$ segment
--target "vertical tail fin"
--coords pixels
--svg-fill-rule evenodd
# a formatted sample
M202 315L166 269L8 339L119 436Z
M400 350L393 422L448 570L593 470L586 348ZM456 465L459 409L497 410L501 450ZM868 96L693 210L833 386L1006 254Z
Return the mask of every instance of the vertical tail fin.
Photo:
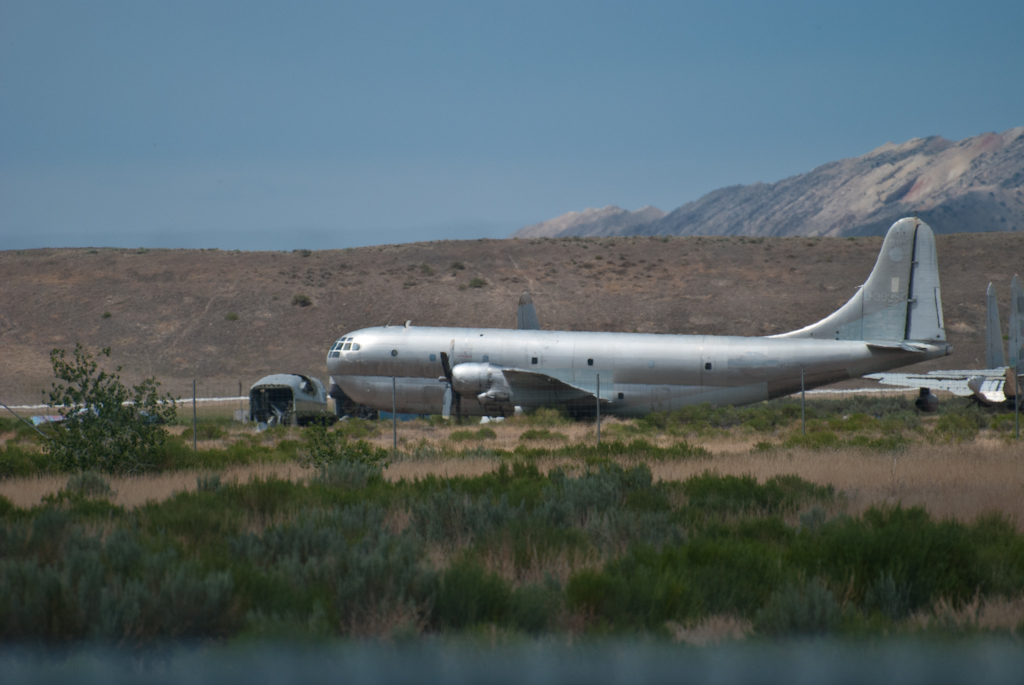
M990 282L987 289L986 348L986 369L996 369L1006 366L1006 358L1004 354L1000 322L994 285Z
M1019 275L1015 275L1011 282L1011 297L1009 343L1009 366L1015 368L1018 374L1021 373L1024 362L1024 289Z
M520 298L517 313L517 328L521 330L540 330L541 328L532 297L529 292L524 292Z
M801 329L772 337L814 338L842 340L942 342L945 336L934 235L927 225L915 218L905 218L894 223L887 233L875 265L866 282L846 304L825 319Z

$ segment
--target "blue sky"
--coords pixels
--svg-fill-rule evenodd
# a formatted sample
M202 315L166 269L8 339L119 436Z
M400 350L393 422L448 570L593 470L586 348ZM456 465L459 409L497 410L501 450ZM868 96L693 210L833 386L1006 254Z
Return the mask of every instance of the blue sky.
M632 210L651 203L667 211L723 185L775 181L836 159L862 154L884 143L931 135L955 139L1024 125L1024 2L399 2L37 1L0 0L0 249L73 246L218 247L226 249L318 249L425 240L506 236L517 228L570 211L615 204Z

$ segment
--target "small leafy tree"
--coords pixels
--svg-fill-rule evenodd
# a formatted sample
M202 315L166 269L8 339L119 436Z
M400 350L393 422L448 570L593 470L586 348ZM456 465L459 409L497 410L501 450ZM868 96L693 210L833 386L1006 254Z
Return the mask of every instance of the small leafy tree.
M162 399L157 395L158 381L150 377L128 390L119 378L120 366L111 374L100 369L94 357L77 343L70 360L63 349L52 349L50 357L54 375L61 383L52 383L48 404L58 410L65 420L54 426L53 439L49 445L50 454L59 468L66 471L102 471L110 473L126 473L142 470L152 465L155 453L164 442L167 432L161 424L174 420L176 413L175 400L168 394ZM110 358L110 348L103 348L99 355Z

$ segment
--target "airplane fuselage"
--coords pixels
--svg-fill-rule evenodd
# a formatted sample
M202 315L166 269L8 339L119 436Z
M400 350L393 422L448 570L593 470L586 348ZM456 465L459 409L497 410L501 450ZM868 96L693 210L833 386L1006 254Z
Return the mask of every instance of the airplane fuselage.
M351 400L390 412L393 399L399 413L441 414L446 386L440 353L447 353L454 373L454 387L461 397L462 415L509 415L518 406L527 411L546 404L566 404L535 382L527 389L504 382L503 371L537 379L549 378L563 389L568 386L593 393L572 403L577 413L587 413L595 407L599 383L602 413L633 417L655 411L669 411L690 404L746 404L798 392L802 381L807 389L947 354L946 344L929 345L922 351L876 348L862 341L726 336L395 326L362 329L345 335L328 354L327 363L332 379Z

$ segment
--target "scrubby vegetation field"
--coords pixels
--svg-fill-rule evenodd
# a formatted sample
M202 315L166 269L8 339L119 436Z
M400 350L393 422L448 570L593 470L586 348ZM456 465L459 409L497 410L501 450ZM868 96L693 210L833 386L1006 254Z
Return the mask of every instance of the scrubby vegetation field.
M331 428L273 429L263 433L211 416L199 423L196 452L190 426L176 426L136 473L62 472L39 435L23 424L4 418L0 432L0 635L5 641L47 643L94 640L127 647L174 639L205 639L373 637L394 640L426 635L479 635L507 641L538 636L653 636L701 644L728 639L816 635L848 637L1001 634L1018 641L1024 629L1024 451L1012 435L1013 414L990 414L951 399L939 415L922 417L903 398L809 402L806 435L802 433L799 404L789 401L734 408L698 407L636 421L608 421L597 445L593 423L572 423L549 411L482 426L423 419L399 425L399 450L391 450L391 424L349 420Z

